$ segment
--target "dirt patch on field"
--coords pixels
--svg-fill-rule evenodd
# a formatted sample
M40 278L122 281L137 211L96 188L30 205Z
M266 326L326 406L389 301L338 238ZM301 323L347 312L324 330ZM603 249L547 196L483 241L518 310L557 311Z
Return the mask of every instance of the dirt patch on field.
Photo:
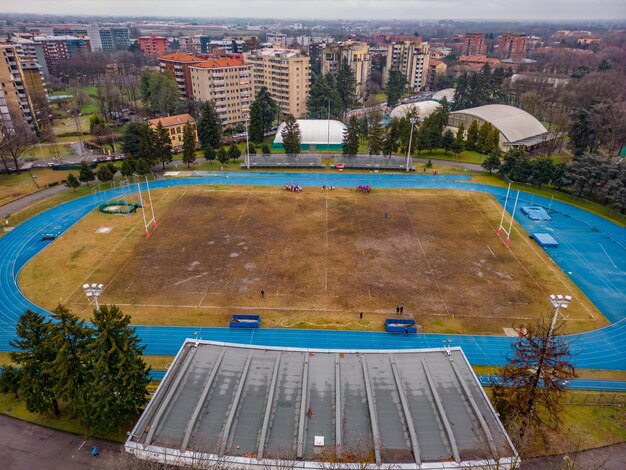
M265 326L381 329L382 321L403 305L405 316L415 317L425 331L456 332L487 332L502 334L502 328L515 326L551 312L546 297L551 290L572 294L576 299L569 311L568 329L578 331L607 324L599 313L537 245L529 241L525 233L514 233L510 250L499 241L495 232L502 208L489 195L451 191L378 191L368 195L342 190L322 192L308 187L301 195L274 188L233 188L218 191L192 187L154 191L158 228L145 240L139 215L128 218L93 213L55 242L23 270L21 286L32 299L48 307L61 297L76 310L87 314L88 308L78 288L84 281L105 283L104 302L122 305L137 324L179 324L224 325L232 312L261 312ZM42 274L51 263L67 275L47 280L53 285L41 290ZM105 238L85 239L85 231L105 224L116 229Z

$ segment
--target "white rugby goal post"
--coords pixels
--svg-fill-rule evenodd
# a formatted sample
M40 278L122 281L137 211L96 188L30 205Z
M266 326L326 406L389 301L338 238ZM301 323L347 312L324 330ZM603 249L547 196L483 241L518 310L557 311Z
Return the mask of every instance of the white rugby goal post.
M152 230L156 229L157 225L148 181L147 176L145 178L145 184L146 190L148 197L149 209L150 211L148 215L146 213L145 200L142 194L141 186L142 182L137 182L137 186L139 198L139 203L141 207L144 224L145 233L147 239L150 235Z
M497 235L501 240L503 232L506 236L504 240L506 246L509 247L512 228L514 217L520 193L520 191L517 191L514 204L509 223L508 224L508 230L505 226L507 221L505 221L506 212L506 208L509 200L511 187L511 183L509 183L502 211L499 227L497 231Z

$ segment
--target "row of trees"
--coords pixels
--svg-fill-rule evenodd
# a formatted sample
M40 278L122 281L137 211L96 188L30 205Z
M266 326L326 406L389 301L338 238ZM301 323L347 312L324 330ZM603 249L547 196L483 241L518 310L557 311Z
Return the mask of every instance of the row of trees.
M493 72L487 63L479 73L469 72L465 72L460 75L457 80L453 106L453 110L465 109L489 104L500 103L508 103L508 97L505 86L505 80L511 77L512 73L511 69L496 68Z
M9 355L19 368L8 366L4 368L0 376L0 392L12 393L23 399L29 411L59 415L63 412L81 420L94 433L105 433L119 428L137 414L146 401L146 388L149 382L149 370L142 358L143 347L130 324L130 317L115 306L105 306L95 310L88 325L64 306L60 305L53 311L51 320L47 320L43 315L29 310L20 317L16 327L16 338L9 343L14 350Z
M539 186L546 185L551 185L559 190L568 190L575 193L580 197L585 197L610 206L622 213L626 212L626 165L604 156L587 154L575 156L567 163L555 163L551 157L539 157L531 158L520 149L513 149L506 153L502 162L495 155L490 155L483 163L483 167L490 171L499 169L499 173L515 181L532 183Z

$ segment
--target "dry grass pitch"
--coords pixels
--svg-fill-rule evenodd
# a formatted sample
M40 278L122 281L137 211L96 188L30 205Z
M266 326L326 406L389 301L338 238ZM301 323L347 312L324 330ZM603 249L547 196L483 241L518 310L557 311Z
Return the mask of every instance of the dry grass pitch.
M137 324L225 326L231 313L262 313L264 326L381 329L383 319L395 314L396 306L404 306L404 315L414 317L426 332L502 333L502 328L515 326L551 313L546 296L552 291L572 294L575 299L569 311L568 331L579 331L601 327L608 322L549 258L519 227L508 250L495 234L502 207L488 194L437 190L382 190L366 195L343 189L322 193L319 188L308 188L300 195L277 188L189 187L154 191L153 196L159 226L146 241L140 215L120 216L92 213L28 264L19 276L22 290L34 301L50 309L60 300L85 317L91 312L80 287L85 282L103 282L106 286L102 301L123 306ZM100 225L114 228L109 234L95 234Z

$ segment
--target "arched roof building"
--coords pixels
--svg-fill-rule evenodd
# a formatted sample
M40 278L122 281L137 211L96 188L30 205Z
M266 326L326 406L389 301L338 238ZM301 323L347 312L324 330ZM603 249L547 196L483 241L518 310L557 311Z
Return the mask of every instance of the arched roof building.
M483 106L456 111L451 113L449 119L449 127L458 128L462 122L466 130L473 121L477 121L479 126L486 122L488 122L500 131L500 145L502 149L507 150L511 148L521 147L530 150L539 145L551 140L555 137L555 133L549 132L535 117L523 110L512 106L497 104Z
M346 127L341 121L332 120L298 119L297 122L300 128L301 134L301 150L331 150L338 151L342 150L343 138L343 134ZM283 143L282 132L285 126L284 121L278 128L273 144L273 149L284 149Z

